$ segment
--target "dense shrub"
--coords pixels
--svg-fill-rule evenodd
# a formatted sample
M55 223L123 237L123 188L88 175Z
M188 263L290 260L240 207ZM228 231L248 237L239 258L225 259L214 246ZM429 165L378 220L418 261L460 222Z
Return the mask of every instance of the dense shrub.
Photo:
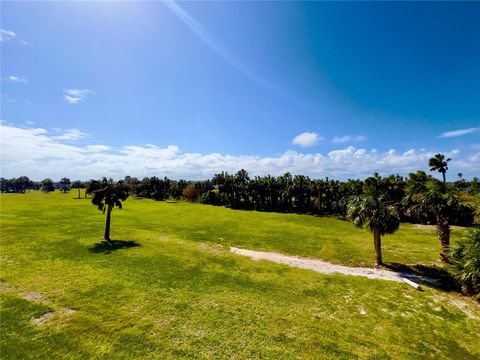
M464 293L477 296L475 297L480 300L480 230L473 230L469 235L458 242L451 250L451 257L454 276L461 286Z
M210 190L210 191L203 193L199 198L199 202L203 204L206 204L219 206L224 205L224 200L221 194L219 194L218 190Z
M190 202L192 202L196 200L198 196L198 192L194 185L188 184L190 185L186 185L182 192L182 197L186 200Z

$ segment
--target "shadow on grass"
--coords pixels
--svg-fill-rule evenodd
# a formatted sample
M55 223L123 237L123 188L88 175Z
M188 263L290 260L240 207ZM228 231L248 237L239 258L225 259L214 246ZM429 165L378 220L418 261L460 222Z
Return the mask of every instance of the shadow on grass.
M409 265L398 263L387 263L385 267L400 274L402 276L424 286L429 287L448 292L453 291L461 291L457 283L451 274L445 268L432 265L431 266L416 264L418 265Z
M125 248L137 247L141 244L137 242L132 240L112 240L109 242L105 241L103 241L95 244L91 247L88 250L93 253L101 253L108 254L112 252L113 251Z

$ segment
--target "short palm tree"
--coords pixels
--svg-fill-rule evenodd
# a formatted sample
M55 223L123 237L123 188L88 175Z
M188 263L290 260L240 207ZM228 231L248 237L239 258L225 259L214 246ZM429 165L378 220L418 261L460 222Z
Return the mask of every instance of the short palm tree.
M441 154L436 154L434 157L429 159L430 172L431 171L437 171L441 173L442 173L444 184L446 181L446 172L448 169L448 163L451 159L452 158L445 159L445 155Z
M480 300L480 230L473 230L464 238L459 241L456 245L452 247L451 254L453 275L460 284L464 293L469 294L476 294L477 299Z
M83 185L81 181L79 180L77 180L72 182L72 187L76 188L78 193L78 199L80 199L80 189L82 186Z
M97 206L100 211L107 213L104 240L110 243L110 234L111 212L115 206L122 210L122 201L125 201L128 197L128 186L123 181L115 182L111 179L103 178L101 181L97 182L95 188L92 192L93 196L92 199L92 203Z
M347 220L353 223L356 227L361 228L367 226L373 234L374 240L374 245L376 257L376 265L383 265L381 246L381 236L387 234L395 232L399 228L400 220L399 212L396 206L387 204L389 203L383 201L381 196L364 195L362 196L356 196L351 199L348 204L347 216Z

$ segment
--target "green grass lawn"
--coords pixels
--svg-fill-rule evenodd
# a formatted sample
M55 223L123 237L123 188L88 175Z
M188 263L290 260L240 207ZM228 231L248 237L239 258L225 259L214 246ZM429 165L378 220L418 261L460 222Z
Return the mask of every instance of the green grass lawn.
M105 217L86 199L74 200L76 190L69 194L51 193L1 194L1 359L52 358L56 359L91 358L120 359L143 358L333 358L404 359L408 358L457 359L480 359L480 311L474 302L459 295L429 288L422 293L403 284L341 275L325 275L267 262L256 262L229 253L229 245L250 249L268 250L323 259L353 266L372 266L374 258L372 235L336 218L322 218L303 215L249 212L185 203L164 203L147 200L126 200L124 210L114 210L112 217L112 238L125 242L124 247L108 251L98 243L102 238ZM403 224L398 232L384 238L383 249L385 262L434 263L439 251L434 229ZM455 229L452 236L457 239L465 230Z

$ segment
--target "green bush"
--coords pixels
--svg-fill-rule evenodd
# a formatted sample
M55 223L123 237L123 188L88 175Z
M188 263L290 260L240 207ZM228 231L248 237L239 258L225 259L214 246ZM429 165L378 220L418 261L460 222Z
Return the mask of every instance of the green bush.
M475 295L478 300L480 300L480 230L473 230L468 236L460 240L451 250L451 255L453 274L455 278L461 286L464 293L471 295Z
M223 195L219 194L218 190L209 190L201 195L199 198L199 202L203 204L215 205L220 206L225 204L226 203Z

